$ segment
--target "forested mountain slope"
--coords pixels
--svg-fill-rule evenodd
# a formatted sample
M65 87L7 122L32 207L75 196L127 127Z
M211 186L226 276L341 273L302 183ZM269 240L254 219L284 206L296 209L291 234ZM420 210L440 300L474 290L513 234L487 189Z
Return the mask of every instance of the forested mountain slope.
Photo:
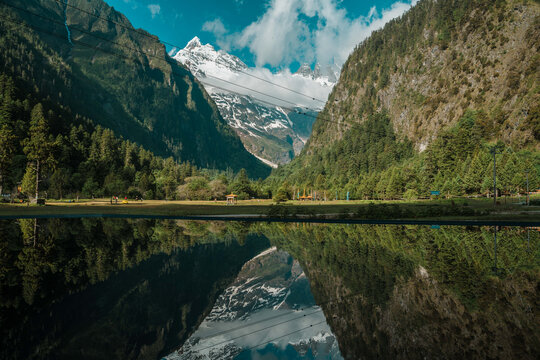
M533 180L537 181L539 169L540 111L540 7L539 1L489 0L421 0L406 14L390 23L357 46L344 65L340 79L330 96L327 105L314 124L312 135L301 155L290 164L274 172L273 183L275 187L283 181L323 189L350 191L357 197L393 198L402 196L409 189L412 196L444 187L448 194L477 193L489 191L490 148L497 143L500 170L506 168L508 173L498 187L505 191L520 191L524 186L525 171L529 169ZM470 184L464 184L465 176L470 178ZM471 162L475 167L475 174L471 173Z
M0 64L5 74L13 78L19 87L30 89L34 98L43 98L70 108L76 114L80 114L161 156L172 156L181 161L189 161L201 167L238 170L244 166L253 177L266 176L268 168L247 152L234 132L221 117L214 103L190 72L168 57L164 47L157 38L139 29L135 30L125 17L100 0L70 0L66 5L63 1L49 0L6 0L1 3L2 13L0 20Z

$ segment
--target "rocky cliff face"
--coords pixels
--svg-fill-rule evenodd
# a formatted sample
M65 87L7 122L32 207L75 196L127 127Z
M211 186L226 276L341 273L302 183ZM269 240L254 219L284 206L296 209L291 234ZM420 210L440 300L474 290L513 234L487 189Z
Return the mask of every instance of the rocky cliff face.
M538 130L540 58L538 52L540 45L540 6L537 2L476 0L472 1L456 0L444 1L422 0L407 13L373 34L356 48L344 65L339 83L335 87L322 114L339 122L351 124L362 122L372 113L387 112L395 130L401 137L411 139L417 151L423 151L442 129L454 125L467 109L482 110L487 113L486 120L491 129L488 138L498 139L518 147L531 146L537 147L540 134ZM322 117L315 123L312 137L306 148L306 153L313 153L329 142L339 140L349 128L325 121Z
M190 161L202 167L248 169L252 176L265 176L269 169L246 151L238 137L222 118L215 104L192 74L169 57L158 38L140 29L134 29L128 19L101 0L71 0L66 3L50 0L13 1L3 6L2 32L6 34L3 38L0 62L10 75L23 81L43 97L71 108L74 112L85 116L127 138L162 156L173 156L183 161Z
M442 286L422 267L418 267L411 278L398 280L389 300L384 306L376 306L363 296L355 294L343 283L343 279L319 271L314 263L307 266L313 284L318 302L337 295L344 300L323 305L327 319L340 344L340 349L345 359L354 359L375 357L393 359L415 359L436 358L440 359L471 358L510 358L535 359L537 319L532 310L539 307L534 295L538 284L538 275L519 274L503 280L493 280L487 290L494 299L488 307L471 311L454 295Z

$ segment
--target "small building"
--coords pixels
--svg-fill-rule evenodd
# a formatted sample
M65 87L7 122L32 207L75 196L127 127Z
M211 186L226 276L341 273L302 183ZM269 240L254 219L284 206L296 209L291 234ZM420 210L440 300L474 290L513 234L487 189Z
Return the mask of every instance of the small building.
M313 200L313 196L311 195L306 196L306 192L304 188L304 192L303 195L299 197L299 200L302 201L311 200L309 201Z
M226 205L235 205L237 202L237 195L236 195L232 193L228 195L226 195Z

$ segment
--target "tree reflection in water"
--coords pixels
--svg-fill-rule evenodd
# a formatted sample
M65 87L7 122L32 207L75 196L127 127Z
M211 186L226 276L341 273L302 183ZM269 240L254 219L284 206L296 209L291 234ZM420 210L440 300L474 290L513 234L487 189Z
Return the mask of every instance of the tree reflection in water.
M219 295L235 278L243 264L271 245L287 252L299 261L309 279L312 292L338 341L341 353L346 359L379 358L507 358L536 359L540 352L539 285L540 244L538 231L520 228L458 227L444 226L438 229L422 226L375 225L281 224L128 219L87 219L0 220L0 287L1 359L24 358L157 358L179 348L207 315Z
M15 221L0 221L0 297L0 320L1 328L0 359L34 358L45 359L84 358L153 359L167 353L184 341L203 319L219 294L235 276L245 262L269 246L268 241L262 237L248 234L243 224L205 223L162 220L90 219L63 219L23 219Z
M327 319L340 344L341 354L348 359L373 358L437 358L442 359L465 358L508 358L535 359L540 352L539 305L538 299L540 252L538 232L519 228L500 228L495 236L495 228L443 227L438 230L422 226L350 225L329 225L307 226L269 227L266 232L272 242L291 253L301 264L309 278L316 301L323 307Z

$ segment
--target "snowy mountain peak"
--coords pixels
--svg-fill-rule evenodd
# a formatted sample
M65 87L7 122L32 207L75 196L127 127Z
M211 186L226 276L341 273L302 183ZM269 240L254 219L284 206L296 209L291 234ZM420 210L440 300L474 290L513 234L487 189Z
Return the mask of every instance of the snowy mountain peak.
M300 67L295 73L296 74L301 75L305 77L312 77L313 73L310 64L306 63L303 63Z
M339 77L340 72L340 68L336 65L327 65L323 67L317 62L312 70L311 66L307 63L303 63L300 67L294 74L298 75L315 80L322 80L322 82L332 85L336 83Z
M237 57L222 50L216 50L212 45L202 43L199 37L195 36L182 50L172 51L170 55L185 66L200 80L204 82L205 88L216 103L222 116L237 133L248 151L268 164L275 166L289 162L297 154L301 151L311 132L311 127L318 111L323 107L324 103L313 99L326 99L337 80L328 67L322 67L317 64L313 70L309 64L305 64L297 73L293 74L287 69L277 74L265 68L250 68ZM305 108L311 109L306 114ZM339 67L336 72L339 76Z
M199 38L196 36L190 41L189 41L185 48L178 51L173 57L176 60L187 66L196 76L205 76L206 73L218 73L224 70L227 71L238 72L247 69L247 65L242 62L238 57L229 54L223 51L216 51L212 45L208 44L202 44Z
M189 41L185 48L186 49L193 49L197 47L200 47L201 45L200 39L196 36L191 40Z

